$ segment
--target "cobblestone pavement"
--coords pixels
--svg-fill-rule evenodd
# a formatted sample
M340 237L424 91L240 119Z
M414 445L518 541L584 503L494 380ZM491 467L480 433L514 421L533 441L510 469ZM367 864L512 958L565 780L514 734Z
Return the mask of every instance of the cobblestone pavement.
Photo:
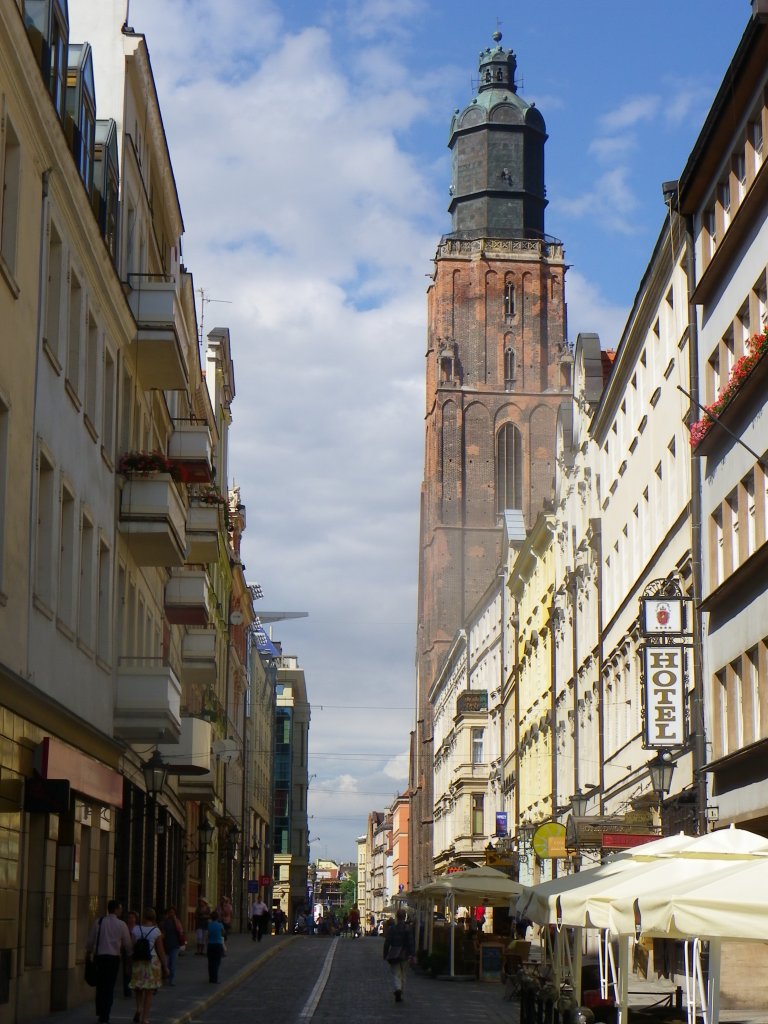
M282 1024L387 1024L397 1021L437 1024L460 1020L462 1024L519 1024L519 1003L503 1001L501 984L434 979L409 970L403 1004L394 1003L388 967L382 959L383 938L355 940L302 936L265 937L261 943L253 943L248 935L232 935L228 955L222 962L219 986L208 983L206 959L188 955L180 959L176 986L160 990L153 1005L152 1024L249 1024L256 1020ZM667 981L644 981L634 976L629 979L634 1004L651 1003L674 988ZM90 1024L95 1018L92 997L77 1008L46 1016L34 1024ZM723 1011L720 1021L768 1024L768 1011ZM112 1013L111 1024L130 1024L134 1011L133 1000L117 994Z
M421 1024L441 1024L455 1020L467 1024L517 1024L519 1017L517 1002L503 1002L501 984L435 980L411 971L407 977L404 1002L394 1003L389 970L382 958L383 939L377 938L331 940L302 936L254 973L231 993L194 1019L195 1024L227 1024L249 1020L257 1011L260 1019L268 1018L279 1024L358 1024L387 1024L391 1021L417 1021ZM315 1005L313 992L329 955L332 959L326 986Z

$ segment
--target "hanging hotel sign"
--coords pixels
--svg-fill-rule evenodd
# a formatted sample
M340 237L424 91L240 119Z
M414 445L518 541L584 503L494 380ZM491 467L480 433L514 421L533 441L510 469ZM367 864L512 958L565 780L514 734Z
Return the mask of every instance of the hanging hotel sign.
M649 645L643 648L644 690L645 746L649 748L680 747L685 741L685 650L682 646L668 645Z
M686 648L692 642L689 611L690 603L684 596L678 580L672 579L656 579L647 585L640 599L639 628L647 643L642 649L643 681L643 735L645 748L662 749L682 746L686 739Z

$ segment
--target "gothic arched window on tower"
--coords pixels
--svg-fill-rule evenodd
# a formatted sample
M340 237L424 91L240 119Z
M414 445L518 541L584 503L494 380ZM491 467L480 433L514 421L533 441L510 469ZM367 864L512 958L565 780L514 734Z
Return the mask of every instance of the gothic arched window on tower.
M504 350L504 368L505 390L512 390L516 377L516 356L513 346L508 344Z
M504 314L505 321L511 321L515 314L515 286L513 282L507 281L504 287L504 296L503 300Z
M497 511L501 512L507 509L522 509L522 440L520 430L509 422L503 426L497 435L496 479L497 489Z

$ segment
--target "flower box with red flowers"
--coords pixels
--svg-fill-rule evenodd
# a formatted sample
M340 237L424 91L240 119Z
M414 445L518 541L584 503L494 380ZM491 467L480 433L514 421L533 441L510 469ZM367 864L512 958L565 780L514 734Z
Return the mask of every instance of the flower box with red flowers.
M763 389L765 372L768 362L764 357L768 351L768 331L762 334L752 336L748 342L746 353L736 361L731 369L727 383L723 386L714 402L704 407L705 415L689 427L689 439L694 455L709 455L718 443L728 436L725 431L718 429L716 422L708 413L724 421L725 426L732 426L728 421L737 419L736 410L744 407L750 396Z

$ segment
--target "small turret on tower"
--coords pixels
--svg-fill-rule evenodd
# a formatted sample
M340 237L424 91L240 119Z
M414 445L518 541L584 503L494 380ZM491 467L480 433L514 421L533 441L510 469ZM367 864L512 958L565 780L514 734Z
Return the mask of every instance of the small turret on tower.
M518 95L515 76L517 64L514 52L501 46L501 32L493 34L494 45L479 54L479 81L477 94L468 106L453 115L449 145L453 155L450 211L452 216L452 237L542 238L544 234L544 211L546 204L544 181L544 146L547 137L544 120L538 110Z

